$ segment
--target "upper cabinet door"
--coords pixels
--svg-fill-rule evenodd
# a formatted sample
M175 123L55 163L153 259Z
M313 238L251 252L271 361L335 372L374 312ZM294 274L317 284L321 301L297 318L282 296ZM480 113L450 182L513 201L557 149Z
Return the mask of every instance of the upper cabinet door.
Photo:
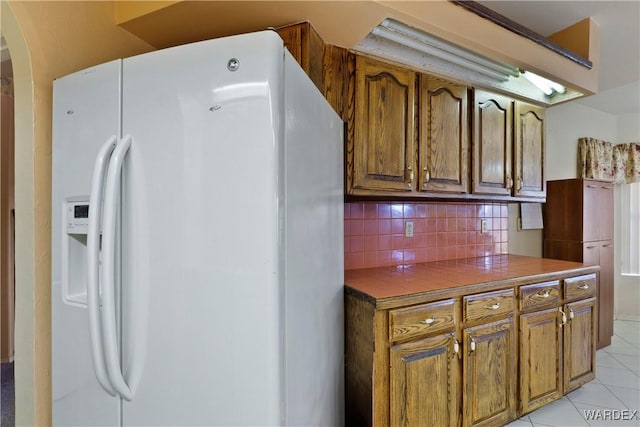
M415 127L414 123L415 87L415 73L410 71L368 58L358 56L356 62L356 98L354 150L354 166L351 193L355 190L371 190L401 192L413 191L415 174Z
M583 220L582 241L613 240L613 208L614 204L613 197L613 184L609 182L585 179L583 182L583 201L584 205L583 212Z
M545 112L544 108L516 100L516 118L515 125L516 129L515 140L515 154L514 158L515 172L515 183L514 196L533 197L545 197L546 189L544 177L544 163L545 147L544 124Z
M469 149L467 87L453 84L422 74L420 89L420 156L419 187L421 191L461 193L468 193L468 154Z
M504 195L509 197L514 182L512 174L512 144L513 100L507 97L480 90L475 90L474 108L473 165L473 193L478 194Z

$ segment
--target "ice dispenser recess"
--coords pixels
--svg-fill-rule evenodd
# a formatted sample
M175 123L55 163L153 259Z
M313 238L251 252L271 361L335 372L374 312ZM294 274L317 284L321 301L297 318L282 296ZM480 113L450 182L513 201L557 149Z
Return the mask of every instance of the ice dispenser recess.
M87 240L89 205L88 197L67 199L63 205L63 216L64 222L63 227L66 231L63 236L62 249L62 296L65 303L86 308L87 302L87 272L86 268L87 254Z

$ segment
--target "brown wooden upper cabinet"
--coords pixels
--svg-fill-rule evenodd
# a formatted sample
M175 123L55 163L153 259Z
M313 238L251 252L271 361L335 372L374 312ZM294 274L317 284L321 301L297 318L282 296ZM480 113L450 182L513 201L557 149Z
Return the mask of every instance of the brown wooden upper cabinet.
M544 129L545 109L522 101L515 101L515 131L514 154L515 184L513 195L519 197L545 197L544 163L545 145Z
M545 198L544 161L545 142L544 137L544 108L487 91L475 89L474 93L473 156L473 181L472 192L476 194L506 196L525 198Z
M367 195L402 193L408 195L424 196L433 193L468 193L468 152L469 148L467 88L434 77L418 74L409 70L359 55L356 59L355 86L355 108L352 176L348 180L348 194ZM419 119L415 120L417 106Z
M473 148L473 194L481 194L502 195L507 196L511 195L514 182L512 172L512 158L513 136L512 128L513 118L513 99L481 90L474 90L474 125Z
M420 102L419 158L420 162L419 172L419 190L430 192L468 193L468 153L469 149L467 88L431 76L421 75L419 96Z
M416 177L415 164L415 128L414 124L415 94L415 84L416 74L412 71L374 60L367 57L358 56L356 60L355 86L355 125L352 186L350 193L356 193L360 190L368 190L394 192L409 192L413 190Z
M285 46L310 78L319 90L323 92L323 59L325 43L309 22L302 22L275 29L283 40Z

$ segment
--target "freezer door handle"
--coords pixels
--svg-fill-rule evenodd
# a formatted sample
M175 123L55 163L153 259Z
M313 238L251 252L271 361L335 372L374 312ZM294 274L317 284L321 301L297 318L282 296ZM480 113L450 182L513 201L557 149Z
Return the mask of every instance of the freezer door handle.
M103 186L107 165L117 140L116 136L112 136L103 144L98 153L95 160L91 183L88 219L87 246L87 298L90 334L91 352L95 375L101 387L112 396L117 396L107 376L103 349L100 320L99 265L100 226Z
M102 265L102 320L106 365L111 384L122 398L128 401L132 400L132 393L123 376L120 364L119 357L116 318L115 291L115 279L116 253L115 249L117 210L120 191L121 173L123 161L131 145L132 140L131 136L127 134L117 145L112 154L108 169L105 187L105 194L103 210Z

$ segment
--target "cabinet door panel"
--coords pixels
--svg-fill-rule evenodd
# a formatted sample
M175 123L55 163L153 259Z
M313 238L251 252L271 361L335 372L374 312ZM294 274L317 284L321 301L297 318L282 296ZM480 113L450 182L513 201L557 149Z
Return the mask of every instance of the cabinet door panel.
M554 400L559 399L562 395L562 330L558 319L559 315L557 308L542 311L520 316L520 407L521 413L527 413Z
M537 197L545 197L544 167L544 152L545 148L544 129L544 109L516 100L516 123L514 167L515 171L515 187L514 196Z
M564 328L564 394L575 389L595 378L595 342L596 312L595 297L585 300L564 305L564 311L569 319Z
M583 197L584 201L584 209L583 214L584 218L583 227L583 235L582 239L586 241L609 240L613 239L613 186L611 183L594 180L584 180L584 193Z
M512 141L513 101L509 98L487 92L476 90L474 104L473 170L473 193L482 194L510 195L512 184Z
M468 160L467 153L469 148L468 131L468 120L467 87L456 85L422 74L420 98L421 102L420 117L420 189L424 191L466 193L468 186Z
M463 421L463 426L483 426L502 425L516 417L516 385L515 362L514 319L509 318L501 321L464 330L464 387L465 393L463 397L464 414Z
M415 132L414 127L415 73L363 57L358 57L356 61L356 98L354 168L353 187L357 189L364 189L394 191L411 191L413 187L414 169L414 144Z
M453 427L458 426L459 403L458 384L460 372L460 365L457 355L453 352L454 338L449 335L435 337L393 346L391 350L390 362L391 368L391 426L416 426Z

